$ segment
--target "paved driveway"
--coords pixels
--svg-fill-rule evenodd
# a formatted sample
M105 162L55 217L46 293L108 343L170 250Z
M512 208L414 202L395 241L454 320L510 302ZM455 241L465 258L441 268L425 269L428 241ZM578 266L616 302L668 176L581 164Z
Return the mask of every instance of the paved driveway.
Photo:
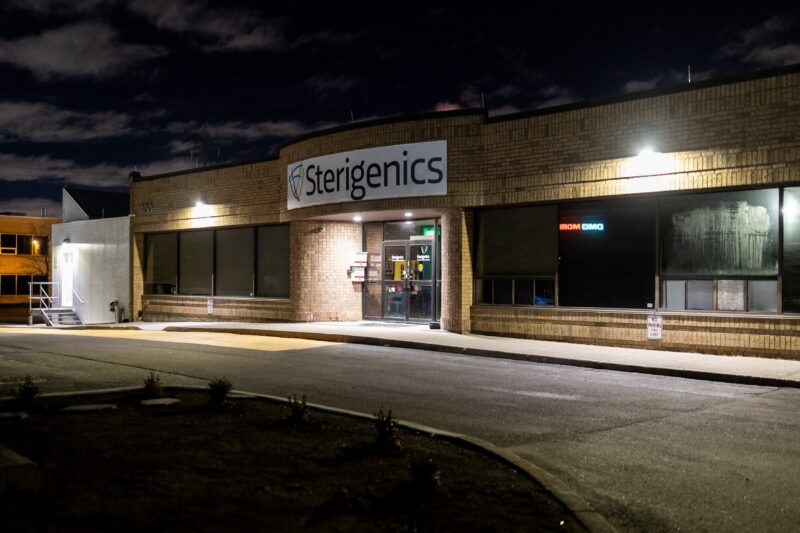
M400 349L208 333L71 331L33 330L0 330L0 380L32 373L40 379L44 391L140 384L148 369L158 370L167 384L199 384L214 375L229 375L237 388L282 396L307 394L310 401L371 413L381 406L392 408L399 417L479 437L511 450L564 480L621 530L760 531L791 531L800 523L800 413L800 390L747 386Z

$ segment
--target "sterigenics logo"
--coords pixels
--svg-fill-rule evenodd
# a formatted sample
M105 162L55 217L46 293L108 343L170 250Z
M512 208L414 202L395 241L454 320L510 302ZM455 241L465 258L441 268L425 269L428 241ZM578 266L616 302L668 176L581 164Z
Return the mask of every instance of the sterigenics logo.
M295 200L299 202L301 198L304 181L303 172L303 163L299 163L290 169L288 179L288 183L290 191Z
M287 166L288 189L287 196L287 209L293 209L317 205L389 198L440 195L447 195L447 141L442 140L417 143L376 147L330 154L293 162Z

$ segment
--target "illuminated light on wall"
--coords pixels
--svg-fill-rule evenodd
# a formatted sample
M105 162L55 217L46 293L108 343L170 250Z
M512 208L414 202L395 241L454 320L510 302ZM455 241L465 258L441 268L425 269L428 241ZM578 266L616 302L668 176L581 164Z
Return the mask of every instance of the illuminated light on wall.
M657 152L650 148L645 148L639 152L637 156L632 158L624 165L622 173L623 177L649 176L674 173L677 169L677 163L673 155Z
M195 205L193 212L193 217L198 218L204 218L208 217L213 216L214 212L213 207L201 201L197 201Z
M604 223L563 223L559 224L559 231L604 231Z

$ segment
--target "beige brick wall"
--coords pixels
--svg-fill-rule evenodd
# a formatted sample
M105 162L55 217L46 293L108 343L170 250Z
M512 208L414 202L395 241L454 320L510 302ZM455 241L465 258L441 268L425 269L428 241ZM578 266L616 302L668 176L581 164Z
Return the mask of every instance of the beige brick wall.
M361 320L362 301L361 294L363 284L351 282L348 275L351 264L353 253L362 250L362 232L360 224L344 222L322 221L300 221L292 223L291 259L291 270L292 276L291 293L294 304L293 319L297 321L346 321Z
M659 313L663 318L663 340L647 340L646 318L649 313L645 311L594 311L551 308L531 308L504 306L485 306L475 305L471 312L473 332L477 333L544 340L664 350L672 350L729 355L757 356L800 360L800 317L768 317L762 316Z

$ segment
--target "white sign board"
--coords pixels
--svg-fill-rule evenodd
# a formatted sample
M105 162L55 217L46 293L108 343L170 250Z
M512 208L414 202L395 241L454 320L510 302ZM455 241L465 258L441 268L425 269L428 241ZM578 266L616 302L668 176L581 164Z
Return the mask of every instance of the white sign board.
M350 278L352 282L364 282L365 278L365 267L352 267L350 273Z
M212 299L208 299L207 302L207 314L213 314L213 306L214 300Z
M290 164L287 168L287 209L293 209L324 204L401 197L447 195L447 141L432 141L419 143L395 145L344 152L308 159Z
M351 266L362 267L366 267L368 254L367 252L354 252L351 261Z
M662 340L663 324L663 317L656 315L649 315L647 318L647 340Z

